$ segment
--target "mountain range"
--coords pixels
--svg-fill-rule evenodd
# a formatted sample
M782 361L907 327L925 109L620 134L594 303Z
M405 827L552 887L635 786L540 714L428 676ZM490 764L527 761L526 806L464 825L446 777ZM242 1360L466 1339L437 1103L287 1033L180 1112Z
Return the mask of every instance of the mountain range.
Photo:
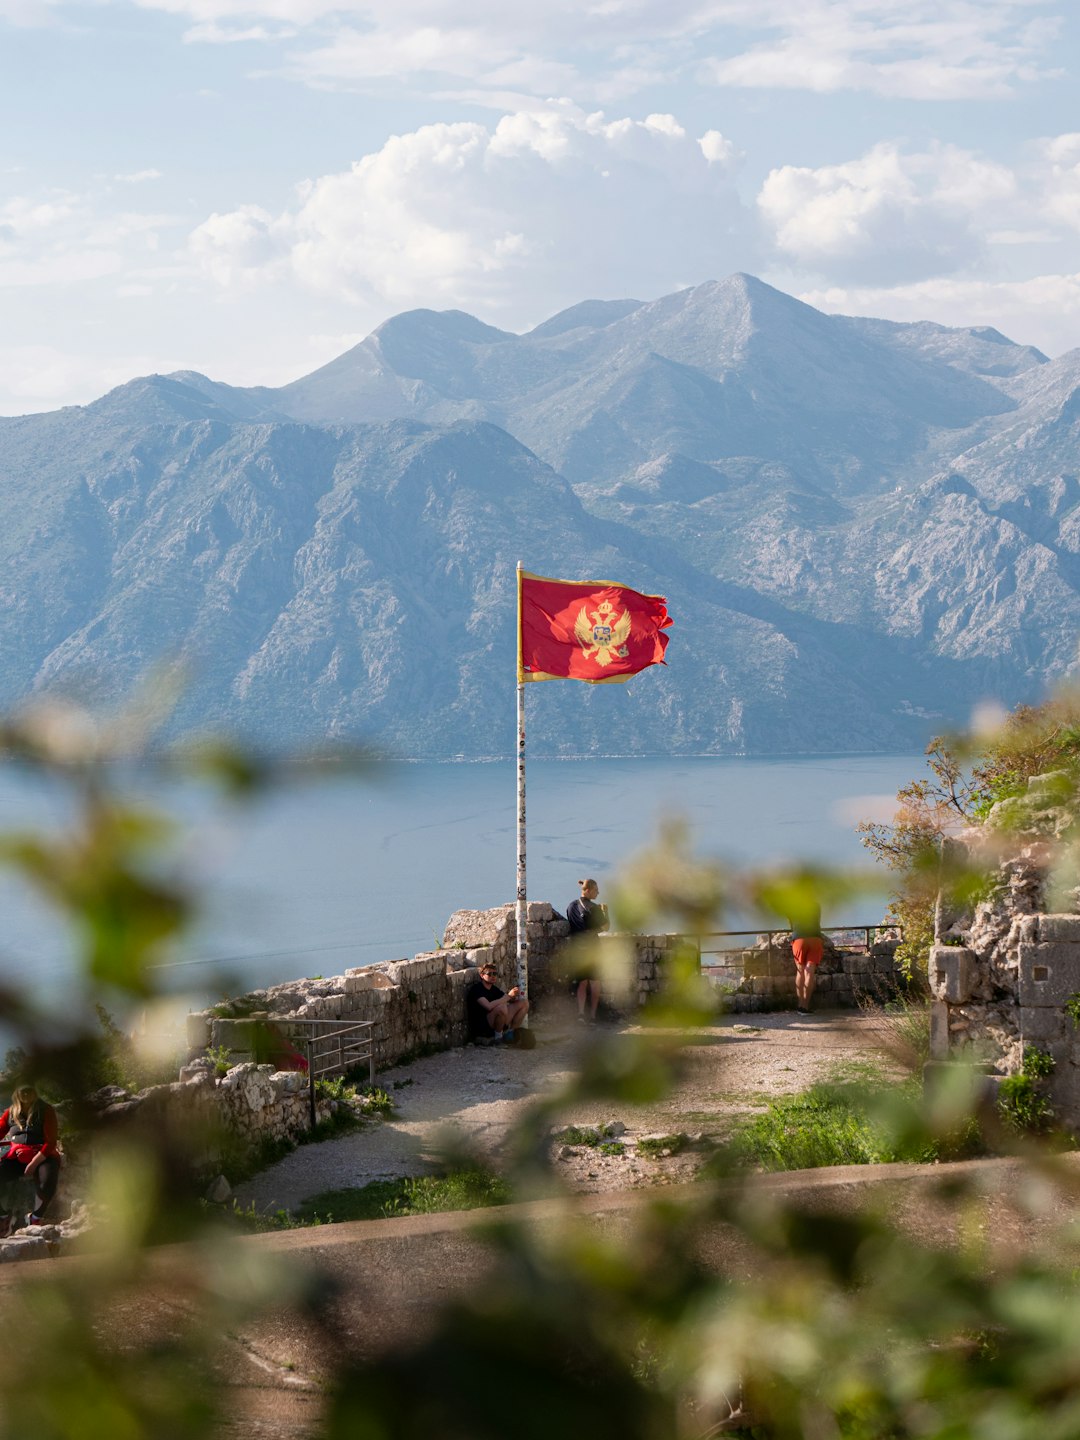
M936 728L965 721L977 702L1034 700L1075 666L1080 615L1080 350L1053 360L988 328L963 329L826 315L748 276L738 275L650 301L587 301L518 336L456 311L400 314L332 363L279 389L230 387L189 371L133 380L88 406L0 420L0 705L55 686L122 692L161 659L184 658L189 681L174 721L178 729L225 728L271 746L360 737L413 757L507 755L514 742L514 571L613 580L666 596L674 621L666 664L624 686L530 685L530 749L535 753L808 753L915 749Z

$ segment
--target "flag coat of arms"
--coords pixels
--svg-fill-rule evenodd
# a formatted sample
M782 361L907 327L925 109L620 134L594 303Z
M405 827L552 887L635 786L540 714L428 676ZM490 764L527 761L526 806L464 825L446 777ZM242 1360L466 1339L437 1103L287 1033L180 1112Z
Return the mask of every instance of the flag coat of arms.
M671 624L664 597L640 593L625 586L602 581L568 582L519 571L518 613L519 619L518 682L568 678L590 683L619 683L652 664L662 664L669 637L665 632Z

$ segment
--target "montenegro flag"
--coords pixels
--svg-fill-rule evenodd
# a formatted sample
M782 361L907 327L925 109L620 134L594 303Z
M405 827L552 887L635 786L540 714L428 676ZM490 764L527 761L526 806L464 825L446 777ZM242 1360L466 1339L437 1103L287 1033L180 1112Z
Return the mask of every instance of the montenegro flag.
M617 683L653 664L662 664L671 623L664 597L644 594L609 582L579 582L559 580L518 571L518 613L519 618L518 681L540 681L566 677L590 683Z

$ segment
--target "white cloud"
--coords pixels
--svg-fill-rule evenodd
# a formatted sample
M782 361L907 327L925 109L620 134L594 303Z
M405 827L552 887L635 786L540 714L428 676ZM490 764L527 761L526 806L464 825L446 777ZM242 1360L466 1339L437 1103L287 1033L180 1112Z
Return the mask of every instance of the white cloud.
M908 282L961 269L982 253L986 220L1005 211L1018 185L1010 170L953 146L936 146L927 152L907 154L894 144L883 142L856 160L818 168L786 166L770 171L758 195L758 207L780 251L811 271L851 280Z
M0 201L0 288L53 286L67 289L110 276L118 276L133 265L143 265L158 248L162 232L178 224L175 215L109 209L108 192L86 193L54 190L33 194L17 194Z
M362 304L454 304L493 313L574 302L583 296L662 291L746 264L752 227L727 174L723 137L693 139L670 114L613 120L566 103L504 116L492 127L476 122L428 125L391 139L344 172L327 175L299 187L297 206L276 217L250 204L209 218L191 237L191 252L207 274L223 286L281 279L286 271L311 290Z
M1048 58L1061 6L1044 0L905 0L809 0L797 6L781 0L762 0L758 22L772 37L740 53L715 56L703 66L703 77L723 86L809 90L824 93L853 90L918 100L1001 98L1044 74L1040 64Z
M1032 344L1053 357L1080 345L1080 273L1044 274L1019 280L995 281L973 278L936 278L909 285L889 287L834 286L800 292L799 298L822 310L850 315L865 315L901 321L931 320L944 325L967 326L992 326L1018 342Z
M570 0L512 6L503 0L422 0L137 0L142 5L189 17L194 23L184 39L211 43L295 40L283 70L312 85L364 85L426 76L467 82L479 98L493 91L540 98L562 92L605 102L661 81L681 78L694 63L701 79L728 87L807 89L826 93L852 89L926 100L1003 96L1041 77L1063 0L805 0L610 0L583 6Z
M115 182L132 185L142 184L162 178L162 171L152 168L148 168L134 172L123 174L116 174L112 177Z
M1041 141L1037 147L1041 164L1040 171L1044 193L1043 212L1048 218L1064 224L1073 230L1080 230L1080 133L1068 133Z

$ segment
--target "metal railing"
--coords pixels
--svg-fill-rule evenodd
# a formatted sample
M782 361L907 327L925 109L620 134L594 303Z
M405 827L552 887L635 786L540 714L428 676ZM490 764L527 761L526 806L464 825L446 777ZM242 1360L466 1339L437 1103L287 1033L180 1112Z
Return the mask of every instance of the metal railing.
M316 1083L318 1079L346 1073L366 1060L368 1067L368 1083L373 1085L375 1077L374 1033L375 1021L357 1021L342 1025L340 1021L299 1018L278 1022L291 1039L303 1044L308 1066L308 1085L311 1128L316 1126Z
M373 1085L375 1077L375 1021L359 1021L342 1024L341 1020L280 1017L261 1012L245 1017L236 1017L231 1023L250 1027L254 1031L249 1052L257 1058L258 1050L254 1037L258 1027L277 1035L279 1041L287 1041L290 1048L301 1047L307 1063L310 1118L312 1129L316 1123L316 1083L318 1079L344 1074L367 1061L369 1085ZM244 1054L244 1051L230 1047L230 1055Z
M790 928L710 932L698 936L702 966L707 967L709 956L717 956L742 954L749 950L765 952L771 959L780 944L793 934ZM870 952L875 941L871 938L887 932L903 939L903 926L879 923L874 925L856 924L822 927L822 934L833 938L836 948L852 952ZM705 943L727 939L737 940L742 938L751 943L724 946Z

